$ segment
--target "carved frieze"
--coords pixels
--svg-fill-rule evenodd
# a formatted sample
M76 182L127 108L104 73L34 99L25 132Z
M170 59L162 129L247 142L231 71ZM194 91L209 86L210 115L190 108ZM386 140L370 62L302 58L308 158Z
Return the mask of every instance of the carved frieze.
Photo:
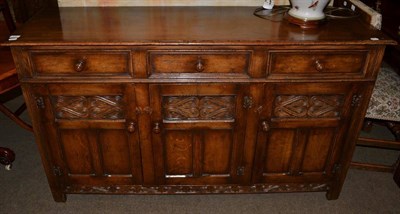
M343 105L343 95L313 95L309 96L301 95L282 95L275 98L274 115L276 117L292 117L296 118L307 117L311 118L332 117L336 117L340 116L341 108Z
M236 193L256 193L279 192L289 192L312 191L327 191L329 187L326 183L311 183L307 184L297 183L291 184L260 184L248 186L230 185L204 185L170 186L152 186L130 185L101 186L69 186L66 190L67 193L100 193L104 194L109 193L113 194L117 193L132 194L216 194L223 193L227 194Z
M118 95L111 96L56 96L52 97L53 106L55 111L56 118L61 119L120 119L124 118L124 116L122 96Z
M184 96L180 97L176 96L167 96L163 98L163 105L162 103L164 119L169 120L230 120L234 119L235 107L235 96L205 96L201 97L197 96L189 96L191 97Z

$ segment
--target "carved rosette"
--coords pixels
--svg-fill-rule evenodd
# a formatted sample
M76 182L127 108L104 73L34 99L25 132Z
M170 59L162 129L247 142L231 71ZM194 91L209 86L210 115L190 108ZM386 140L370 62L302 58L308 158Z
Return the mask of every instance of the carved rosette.
M113 96L55 96L52 98L53 104L55 111L56 118L61 119L123 119L124 117L123 105L122 96L118 95Z
M274 112L274 116L278 117L289 118L318 118L325 117L330 118L335 117L339 117L341 112L341 108L343 105L343 101L344 99L342 95L313 95L309 96L297 95L285 95L283 96L277 96L275 100Z
M186 97L168 96L163 98L163 111L164 119L169 120L230 120L234 119L235 105L235 96L208 96L200 97L196 96Z

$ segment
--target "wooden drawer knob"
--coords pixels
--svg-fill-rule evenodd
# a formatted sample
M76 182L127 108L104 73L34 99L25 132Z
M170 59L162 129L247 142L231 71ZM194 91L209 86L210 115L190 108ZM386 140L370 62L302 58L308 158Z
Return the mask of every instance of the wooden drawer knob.
M314 61L315 67L315 69L318 71L322 71L324 68L321 62L317 59Z
M204 69L204 62L202 58L200 57L199 56L196 64L196 71L199 72L200 72L204 71L205 67Z
M156 122L155 124L154 122L153 133L158 134L161 132L160 123Z
M262 126L262 130L265 132L268 132L270 130L270 126L267 121L263 121L261 125Z
M136 126L135 122L130 122L129 124L128 122L127 129L130 134L131 133L135 132Z
M85 69L86 65L86 59L84 58L80 58L82 59L77 60L74 65L74 67L75 71L80 72L81 72Z

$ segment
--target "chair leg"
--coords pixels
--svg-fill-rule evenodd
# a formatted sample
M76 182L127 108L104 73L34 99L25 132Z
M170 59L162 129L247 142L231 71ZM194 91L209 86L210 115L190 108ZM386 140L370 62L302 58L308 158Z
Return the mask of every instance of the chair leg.
M390 131L394 134L396 141L400 141L400 122L387 122L386 124Z
M26 104L24 102L14 113L14 115L20 116L27 108Z
M393 173L393 166L390 166L379 164L368 163L354 162L355 161L351 162L351 167L354 169L368 170L372 171L383 172Z
M363 125L362 130L365 132L369 132L367 133L371 132L373 126L373 122L371 120L365 119Z
M396 165L393 178L396 184L400 187L400 155Z
M0 112L4 113L4 114L12 120L16 122L19 126L31 132L33 132L33 130L32 126L27 123L18 117L12 112L7 108L4 105L0 104ZM17 110L17 112L20 111L21 107Z
M368 147L379 148L399 150L400 148L400 123L398 122L376 121L378 123L387 127L394 135L396 140L390 140L376 139L364 137L359 137L357 140L357 146L363 146ZM370 163L356 162L355 161L351 162L351 167L353 168L367 170L377 171L384 172L388 172L392 173L398 171L398 181L400 184L400 165L399 167L400 156L396 163L392 165ZM363 131L370 131L374 121L366 119L364 122Z
M3 164L7 170L10 170L12 166L12 163L15 159L15 153L10 149L2 147L0 147L0 164Z

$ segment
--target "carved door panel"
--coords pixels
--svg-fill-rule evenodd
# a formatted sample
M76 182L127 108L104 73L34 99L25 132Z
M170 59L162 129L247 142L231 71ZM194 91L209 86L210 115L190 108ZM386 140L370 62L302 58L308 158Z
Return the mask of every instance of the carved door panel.
M136 114L128 109L135 109L134 102L134 85L108 84L51 84L46 86L42 85L34 87L34 99L36 99L37 108L42 120L40 129L41 141L46 143L51 152L52 156L48 157L53 165L54 174L64 181L66 187L71 188L75 186L96 186L140 183L141 179L140 152L136 124Z
M346 132L350 129L349 125L353 96L357 97L355 92L356 87L347 83L328 84L324 83L296 83L292 84L271 84L266 87L264 100L265 110L259 122L259 128L255 161L255 166L253 174L253 182L257 183L272 182L326 182L331 178L337 165L342 145L346 136Z
M188 184L193 185L238 183L239 177L245 174L241 163L245 128L243 107L245 87L241 85L228 84L222 85L215 84L203 85L181 85L150 85L150 100L154 110L152 114L153 132L152 136L155 164L155 173L157 182L161 184Z

